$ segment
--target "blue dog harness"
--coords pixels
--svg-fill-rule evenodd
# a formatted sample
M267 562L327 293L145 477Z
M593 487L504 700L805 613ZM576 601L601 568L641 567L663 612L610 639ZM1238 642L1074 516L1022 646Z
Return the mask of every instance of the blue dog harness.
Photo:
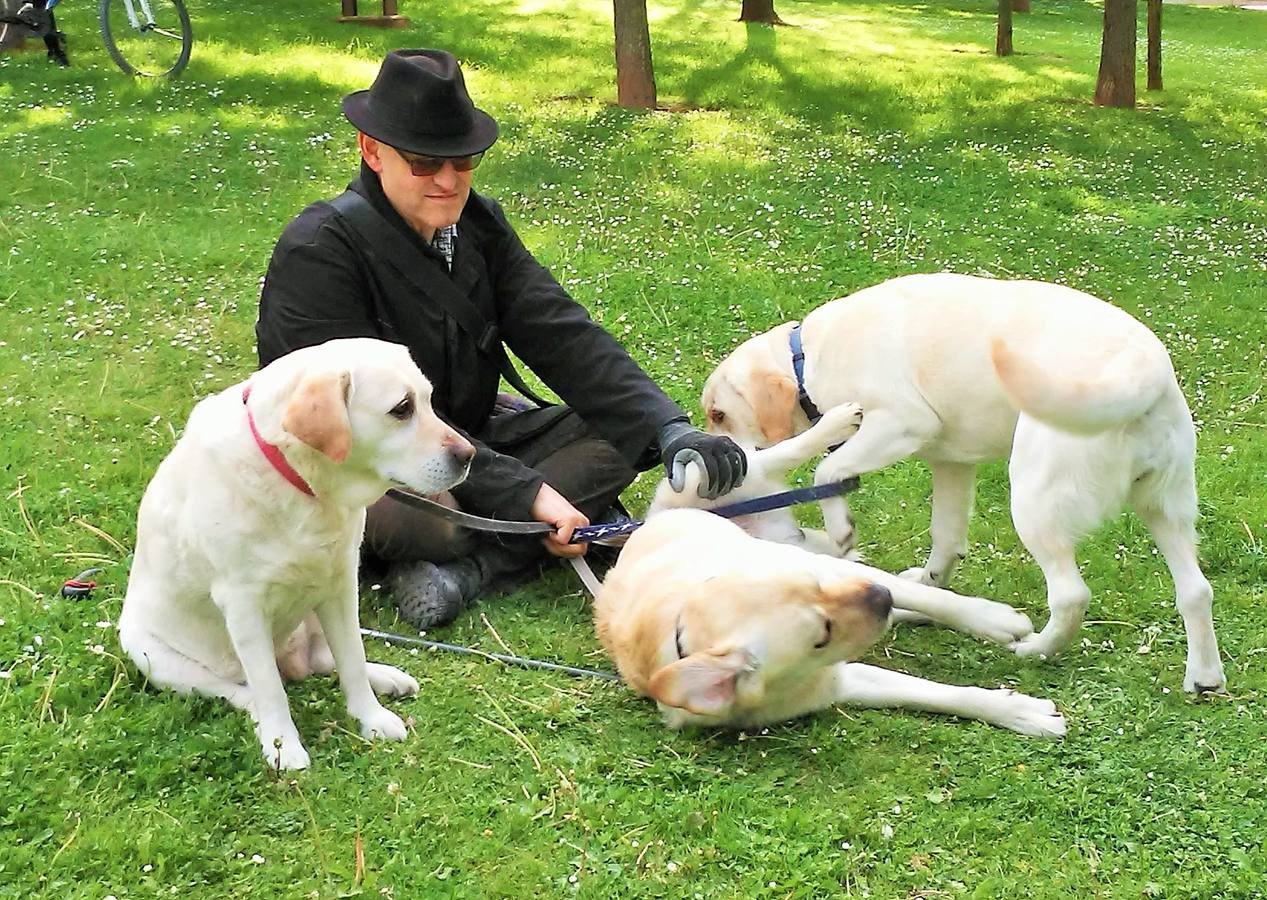
M818 421L822 415L809 396L804 384L804 367L805 357L800 330L802 324L798 322L793 327L790 333L789 342L792 358L793 367L797 385L799 406L812 424Z

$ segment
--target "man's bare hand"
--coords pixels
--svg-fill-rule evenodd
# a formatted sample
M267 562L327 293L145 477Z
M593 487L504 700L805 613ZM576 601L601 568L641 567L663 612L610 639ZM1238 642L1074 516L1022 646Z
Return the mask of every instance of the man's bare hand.
M569 544L574 528L590 524L589 520L564 497L548 484L543 482L530 510L534 520L553 525L556 530L542 541L549 554L560 557L578 557L586 552L587 544Z

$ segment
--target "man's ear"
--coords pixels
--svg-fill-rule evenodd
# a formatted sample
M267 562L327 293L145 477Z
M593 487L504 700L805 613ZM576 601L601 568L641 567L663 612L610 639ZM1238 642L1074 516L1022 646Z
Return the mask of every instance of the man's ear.
M758 426L767 446L777 443L791 436L793 430L792 421L797 398L796 380L776 370L754 373L751 402Z
M282 428L303 443L317 450L337 463L343 462L350 452L351 430L347 412L347 394L350 383L350 372L324 372L303 377L291 395L282 418Z
M379 153L380 142L362 132L358 132L358 145L363 159L372 171L381 174L383 166Z
M723 651L700 651L662 668L652 676L649 686L649 695L664 705L684 709L697 715L720 716L728 709L734 699L738 675L748 667L748 656L741 650Z

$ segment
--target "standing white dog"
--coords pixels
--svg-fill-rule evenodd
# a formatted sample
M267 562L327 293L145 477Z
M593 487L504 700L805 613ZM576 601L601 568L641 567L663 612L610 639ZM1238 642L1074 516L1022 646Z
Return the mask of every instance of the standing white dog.
M815 472L819 484L873 471L913 454L929 463L933 476L932 548L926 566L903 573L929 584L944 585L965 551L976 464L1009 456L1013 519L1019 535L1046 575L1051 616L1045 628L1013 645L1020 656L1051 656L1067 646L1079 630L1090 595L1073 556L1077 540L1129 503L1149 527L1170 568L1188 640L1185 690L1221 690L1225 682L1212 619L1212 589L1198 566L1196 546L1195 436L1192 419L1165 348L1147 328L1126 313L1085 293L1049 283L993 280L945 273L899 277L811 311L802 324L787 323L742 344L716 369L704 387L702 402L711 430L765 447L807 429L816 411L856 402L866 411L860 429L848 442L828 455ZM823 502L825 525L840 554L854 546L854 530L843 498Z
M224 698L251 713L266 761L281 769L306 769L310 761L290 714L282 680L337 670L349 711L366 738L404 739L405 723L379 703L374 693L405 697L418 691L415 679L392 667L367 663L358 627L357 565L367 506L395 483L429 495L447 489L465 478L475 448L436 417L430 406L431 388L404 347L370 339L349 339L296 351L195 407L182 437L159 467L140 505L136 553L119 624L121 646L154 686Z

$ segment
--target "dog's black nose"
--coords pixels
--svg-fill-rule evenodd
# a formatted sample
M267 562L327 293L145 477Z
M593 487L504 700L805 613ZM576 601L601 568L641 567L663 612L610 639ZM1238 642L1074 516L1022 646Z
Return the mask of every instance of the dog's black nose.
M455 435L456 439L447 443L447 448L450 454L455 458L458 463L463 464L469 463L472 460L476 453L474 446L467 441Z
M887 619L892 609L893 604L892 595L888 589L878 584L871 584L864 595L865 602L879 618Z

